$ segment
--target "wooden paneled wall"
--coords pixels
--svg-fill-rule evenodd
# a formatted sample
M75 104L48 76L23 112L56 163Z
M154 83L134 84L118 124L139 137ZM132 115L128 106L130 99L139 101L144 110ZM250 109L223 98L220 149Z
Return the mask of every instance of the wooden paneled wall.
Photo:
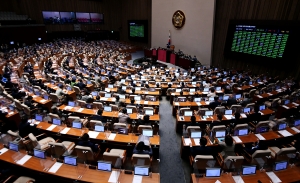
M230 19L251 20L269 20L292 21L300 21L300 0L216 0L215 20L214 35L213 47L212 60L212 65L224 68L229 68L248 69L255 73L267 73L267 72L271 75L279 75L283 77L289 76L293 76L299 79L300 77L299 73L300 71L300 48L298 49L299 51L292 62L296 62L294 66L289 68L290 69L282 70L280 67L281 64L284 65L287 63L281 63L276 67L263 67L259 64L255 64L250 62L246 62L242 60L236 60L224 58L224 50L229 22Z

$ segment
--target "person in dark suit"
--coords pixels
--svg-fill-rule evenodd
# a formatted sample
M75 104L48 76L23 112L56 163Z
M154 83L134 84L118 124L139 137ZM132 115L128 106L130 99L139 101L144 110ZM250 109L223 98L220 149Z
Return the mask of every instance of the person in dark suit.
M152 149L150 143L148 148L147 148L144 143L143 141L139 141L141 142L137 143L133 150L133 154L147 154L151 156L153 154Z
M247 152L252 155L256 150L266 150L268 148L267 144L265 140L258 140L257 142L253 143L251 147L248 147L243 144L243 146L246 152Z
M186 125L186 129L188 126L200 126L200 124L196 122L196 118L193 114L193 116L191 116L191 122ZM205 123L204 125L206 126ZM205 127L204 128L205 130Z
M97 111L97 115L93 115L91 119L92 120L97 120L103 122L101 123L106 123L107 121L107 119L106 118L102 116L103 111L104 110L100 109Z
M27 116L23 116L21 119L21 121L19 125L19 135L23 138L27 136L28 136L29 132L30 133L36 134L36 125L32 125L29 123L28 122L28 118Z
M248 93L244 95L244 97L240 103L240 106L241 104L244 108L247 104L251 103L251 100L249 94Z
M253 114L249 114L248 117L247 117L249 121L254 123L257 124L260 120L261 122L261 113L259 113L259 107L260 106L256 105L254 107L254 113Z
M227 101L227 105L230 106L236 104L237 104L237 100L231 95L230 95Z
M144 115L143 120L140 118L138 120L138 124L141 125L151 125L149 118L150 120L150 116L148 115Z
M195 157L197 155L213 155L212 150L211 148L206 146L207 144L207 139L205 137L201 137L200 142L200 146L198 146L192 147L192 144L190 144L190 151L193 157Z
M33 105L32 98L33 100L32 96L28 96L26 101L23 103L31 109L35 109L36 107L36 106L34 103Z
M84 90L82 89L86 88L86 84L83 83L82 79L79 79L79 82L76 84L74 85L80 88L80 90Z
M212 103L211 101L209 105L210 107L210 108L214 109L222 104L221 103L219 100L219 98L220 97L216 96L215 95L214 100Z
M69 79L69 75L66 75L66 77L64 81L65 84L71 84L71 80Z
M83 146L90 147L94 153L95 152L99 151L99 149L100 149L98 145L93 143L89 141L89 135L86 133L84 133L82 137L81 136L81 140L78 142L78 145Z

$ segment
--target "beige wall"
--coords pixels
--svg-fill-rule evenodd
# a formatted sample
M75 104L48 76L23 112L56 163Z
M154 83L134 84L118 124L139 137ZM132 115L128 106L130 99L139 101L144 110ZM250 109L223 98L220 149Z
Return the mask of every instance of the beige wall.
M211 62L212 39L213 31L214 10L215 0L152 0L152 16L151 47L166 47L168 40L169 29L171 32L171 44L175 45L175 51L182 50L186 54L192 55L196 55L198 59L201 63L208 66ZM173 14L176 10L180 10L184 12L186 17L186 21L184 27L178 30L172 25L172 18Z

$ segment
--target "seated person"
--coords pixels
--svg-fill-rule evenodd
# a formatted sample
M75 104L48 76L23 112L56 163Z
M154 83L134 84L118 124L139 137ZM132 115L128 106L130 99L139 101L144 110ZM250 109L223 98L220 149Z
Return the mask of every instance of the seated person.
M143 119L139 118L138 121L138 125L151 125L151 123L149 119L150 119L150 116L148 115L144 115Z
M254 107L254 112L253 114L249 114L247 117L248 120L254 122L252 123L257 124L260 120L261 122L261 113L259 111L259 107L260 106L256 105Z
M253 143L251 147L245 146L243 143L243 148L244 146L245 151L252 155L256 150L264 150L268 149L268 148L267 144L265 140L258 140L257 142Z
M232 96L234 95L229 95L229 97L227 101L227 105L230 106L236 104L237 104L237 100Z
M236 156L235 151L235 145L231 136L230 135L226 135L228 136L225 136L225 142L221 141L222 142L218 142L219 145L222 149L221 155L222 155L224 159L228 156Z
M97 120L103 122L101 123L106 123L107 121L107 119L106 118L102 116L103 111L104 110L100 109L97 111L97 115L93 115L91 118L91 120Z
M80 88L80 90L84 90L82 89L86 88L86 84L84 84L82 79L77 80L80 81L76 84L74 85ZM72 83L71 84L72 86Z
M30 108L32 111L32 109L36 109L37 108L37 104L32 102L33 97L32 96L28 96L25 102L23 103Z
M85 88L82 92L82 95L81 100L85 101L86 102L90 99L94 98L90 95L90 92L86 89Z
M214 97L214 101L210 102L209 106L211 109L215 109L217 107L221 105L221 101L220 103L219 98L220 97L216 96Z
M206 144L207 146L207 139L205 137L201 137L200 140L200 146L197 146L193 147L191 143L190 146L190 151L192 156L195 157L197 155L213 155L211 147L207 147Z
M19 125L19 135L23 138L27 136L28 136L29 133L37 134L36 131L36 125L32 125L29 123L28 122L28 117L26 116L22 116L21 119L21 121Z
M215 97L216 96L215 89L213 88L211 88L209 94L208 92L207 97Z
M210 130L215 126L222 125L223 124L222 121L223 116L220 114L217 115L217 120L212 120L212 122L209 126Z
M65 93L63 90L63 85L59 85L59 87L56 91L55 93L58 97L58 98L62 99L64 97Z
M151 156L152 154L152 150L151 145L150 143L148 147L146 147L143 141L139 141L141 142L137 143L133 150L133 154L147 154Z
M196 122L196 118L193 114L193 116L191 116L191 122L186 125L186 129L188 126L200 126L200 124Z
M127 124L129 118L130 118L128 114L127 115L127 111L125 107L124 110L123 108L121 114L120 112L118 116L119 122L120 123L126 123Z
M93 143L89 141L89 135L86 133L84 133L81 138L81 139L78 143L78 145L83 146L89 147L91 148L93 152L96 152L100 150L98 149L100 149L98 145Z

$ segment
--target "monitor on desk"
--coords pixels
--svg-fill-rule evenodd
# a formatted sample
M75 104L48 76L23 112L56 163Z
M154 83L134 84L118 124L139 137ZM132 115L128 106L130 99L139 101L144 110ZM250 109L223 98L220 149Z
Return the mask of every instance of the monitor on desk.
M284 170L287 169L288 163L288 161L283 161L279 162L275 162L274 169L274 171Z
M265 110L265 105L260 105L259 108L260 112L262 110Z
M34 149L34 156L38 158L45 159L46 157L46 152L42 150L36 149Z
M14 111L15 109L14 105L9 105L9 110Z
M64 156L64 163L68 165L77 166L77 157L71 156Z
M190 91L191 93L192 91L192 93L196 91L195 88L191 88Z
M104 132L104 126L103 125L99 125L95 124L94 129L95 131L100 132Z
M153 116L154 112L153 110L145 110L145 115Z
M94 91L90 94L92 94L92 96L98 96L98 92L96 91Z
M112 96L112 94L110 93L105 93L105 96L103 97L107 98L111 98Z
M113 88L113 86L114 85L110 84L109 83L108 88Z
M124 95L120 94L119 97L121 99L125 99L127 97Z
M132 114L133 113L133 109L131 108L126 108L127 112L127 114Z
M227 78L223 78L223 82L226 82L227 80Z
M286 105L290 103L290 100L286 99L285 101L284 99L284 105Z
M128 133L128 129L126 128L118 128L118 134L123 134L127 135Z
M287 125L286 123L278 123L277 127L278 125L278 130L282 130L286 129Z
M193 82L190 84L195 85L197 84L197 82Z
M67 86L66 90L68 91L72 91L72 87L71 86Z
M226 131L224 130L220 130L222 131L215 131L215 137L218 138L225 137L226 135Z
M8 144L8 148L11 150L18 152L19 150L19 144L15 142L10 141Z
M248 84L251 85L254 83L251 81L250 80Z
M256 165L252 166L242 166L242 175L251 175L256 174Z
M262 133L270 131L269 130L269 126L262 126L260 127L259 128L259 133Z
M221 173L221 168L206 168L206 171L205 176L208 177L220 177Z
M225 110L225 115L232 115L232 110L231 109L229 110Z
M193 111L184 111L184 116L193 116Z
M106 171L107 171L111 172L112 170L112 162L104 161L98 161L97 164L97 170Z
M295 127L300 126L300 120L298 119L294 121L294 125Z
M37 96L41 96L41 92L38 90L34 90L34 94Z
M80 128L82 128L82 124L81 121L76 121L76 120L72 122L72 128L82 129Z
M205 116L213 116L213 111L205 111Z
M76 106L76 102L74 101L68 101L68 106L75 107Z
M223 97L223 101L227 101L229 99L229 95L224 95Z
M221 91L221 87L216 87L216 91Z
M60 119L56 118L53 118L52 121L53 124L56 125L60 126L62 124Z
M203 92L208 92L209 90L209 88L204 88Z
M2 78L2 82L5 83L7 82L7 78L3 77Z
M141 87L135 87L136 92L137 91L140 91L141 89Z
M122 86L122 90L126 90L127 86Z
M238 136L240 136L248 135L248 128L243 128L245 129L238 129L238 134L237 132Z
M93 104L89 103L87 103L86 106L87 109L92 109L93 108Z
M142 135L149 137L152 137L153 135L153 130L151 129L143 129L142 131Z
M120 79L122 80L119 82L124 83L126 82L125 79Z
M43 115L39 114L35 114L35 120L38 121L43 121Z
M193 138L201 138L201 133L202 135L201 130L191 130L191 132L190 137Z
M104 111L109 112L113 111L112 110L112 107L110 106L104 106Z
M201 98L197 97L198 98L194 98L194 102L201 102Z
M177 92L177 93L182 91L180 90L182 89L176 89L175 92Z
M139 166L135 166L134 169L134 175L145 176L149 176L149 167Z
M43 97L45 100L49 100L49 95L45 94L44 93Z
M245 113L250 113L250 110L252 109L248 108L244 108L243 111Z
M136 101L140 101L141 100L141 96L134 96L134 100Z
M235 97L236 99L240 99L241 98L241 94L236 94Z
M209 97L208 101L209 99L209 102L213 102L214 101L214 97Z

